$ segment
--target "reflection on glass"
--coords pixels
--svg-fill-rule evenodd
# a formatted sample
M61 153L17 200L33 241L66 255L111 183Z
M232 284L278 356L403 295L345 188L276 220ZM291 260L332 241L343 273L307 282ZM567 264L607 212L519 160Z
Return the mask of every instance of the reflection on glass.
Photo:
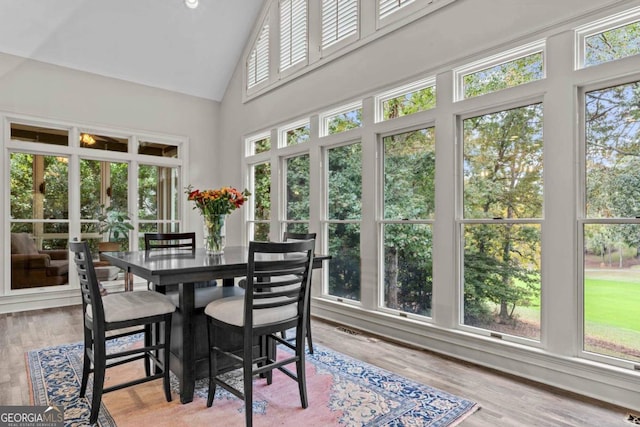
M21 124L15 123L11 123L11 139L19 141L32 142L63 146L69 146L69 131L65 129L57 129Z
M108 151L119 152L128 152L128 138L125 138L98 134L89 132L81 132L79 138L80 147L85 148Z
M141 154L159 157L178 158L178 147L175 145L168 144L150 141L140 140L138 146L138 154Z

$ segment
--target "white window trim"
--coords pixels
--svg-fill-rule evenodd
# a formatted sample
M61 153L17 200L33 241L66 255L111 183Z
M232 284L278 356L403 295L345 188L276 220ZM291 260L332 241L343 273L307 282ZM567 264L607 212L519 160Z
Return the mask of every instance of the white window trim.
M375 96L375 123L386 121L383 116L384 112L383 103L391 99L424 89L436 86L436 80L435 76L431 76L384 92Z
M453 69L454 77L454 102L465 100L464 93L464 77L467 75L516 60L536 53L542 53L543 59L543 78L546 78L546 40L542 39L508 50Z
M341 106L335 109L324 112L319 115L320 127L320 137L324 137L329 135L329 121L336 116L342 114L358 110L358 109L362 110L362 100L345 105ZM363 126L361 122L359 127Z
M586 39L594 35L627 25L632 23L640 21L640 7L636 7L620 13L608 16L604 18L575 28L575 70L590 67L585 65L586 53ZM594 64L593 66L602 64Z
M262 153L255 153L255 144L256 142L264 139L271 138L271 134L269 130L258 134L253 135L249 137L245 138L245 157L249 157L264 154ZM271 144L271 149L273 149L273 143L274 142L270 141L272 145Z

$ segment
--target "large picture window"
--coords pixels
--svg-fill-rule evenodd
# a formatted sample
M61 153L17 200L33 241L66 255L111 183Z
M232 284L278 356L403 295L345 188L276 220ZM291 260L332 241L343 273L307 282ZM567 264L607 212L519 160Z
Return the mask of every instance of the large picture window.
M333 148L327 150L327 161L328 165L327 176L327 232L329 253L335 254L332 261L329 265L329 294L341 298L359 301L361 297L360 280L360 225L362 206L362 161L361 146L360 142Z
M384 198L383 243L383 306L390 309L425 316L431 316L432 286L432 228L435 209L435 128L431 127L387 136L382 139L384 157L383 164Z
M640 177L638 173L640 166L640 81L589 91L585 95L585 153L584 166L585 198L583 234L584 253L583 274L584 350L589 353L636 362L640 362L640 319L637 315L637 308L640 304L640 208Z
M543 210L543 165L542 104L533 104L517 108L467 118L462 121L463 141L463 219L461 231L463 244L463 321L465 325L514 336L536 340L540 340L540 311L541 276L540 265L541 223Z

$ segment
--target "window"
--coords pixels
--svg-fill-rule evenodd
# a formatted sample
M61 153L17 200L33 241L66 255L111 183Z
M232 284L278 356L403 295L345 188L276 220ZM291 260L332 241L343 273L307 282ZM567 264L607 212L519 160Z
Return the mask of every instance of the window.
M80 147L90 149L117 152L128 152L129 141L128 138L111 135L99 134L94 132L84 131L86 132L81 132L79 137Z
M265 81L269 78L269 24L265 23L263 26L253 47L249 54L249 57L247 63L247 87L251 88Z
M284 227L286 231L297 233L308 233L310 193L310 159L308 154L304 154L285 159L284 163L285 183L285 214Z
M138 169L138 209L140 245L144 242L143 234L148 232L161 233L180 232L179 209L180 202L178 199L181 195L179 181L179 168L141 164Z
M174 144L170 144L154 141L144 140L140 140L138 144L138 154L142 154L151 156L171 158L178 158L178 146Z
M640 50L640 9L636 8L576 29L577 47L577 68L588 67L639 54Z
M271 150L271 140L270 133L266 133L264 134L258 135L247 139L246 152L248 156L267 152Z
M425 316L431 316L432 288L432 231L435 208L435 128L430 127L383 137L382 142L383 150L383 198L384 202L382 228L383 243L382 306L389 309Z
M58 129L50 127L44 127L32 125L16 123L11 123L11 139L17 141L34 142L46 144L65 146L69 146L69 131L66 129Z
M378 122L408 115L434 108L436 105L436 94L435 79L434 77L422 80L382 93L376 97L376 121Z
M544 51L545 45L543 41L533 43L468 65L454 70L456 86L456 100L460 100L490 93L545 78Z
M324 136L343 132L355 128L362 126L362 102L358 102L353 104L347 105L321 115L321 135Z
M358 26L358 0L323 0L322 5L322 48L325 49L353 35L357 34Z
M306 120L301 122L295 123L283 128L281 128L279 132L280 144L281 147L286 146L291 146L303 143L308 142L310 137L310 127L309 122Z
M280 0L280 71L286 70L294 65L306 60L307 56L307 0Z
M379 18L382 19L390 15L404 7L409 4L413 3L415 0L378 0L379 14Z
M535 340L540 340L540 295L541 287L540 256L540 242L543 201L543 167L542 104L533 104L525 106L464 119L462 123L463 141L463 215L462 228L464 284L463 300L463 324L496 332L500 338L504 334Z
M584 98L585 118L584 200L583 243L583 293L584 351L592 354L640 363L640 324L637 314L637 308L640 303L640 271L637 267L640 262L638 255L640 248L640 201L640 178L637 171L640 165L640 81L587 91Z
M333 254L332 263L328 264L329 274L328 293L336 297L357 301L361 300L360 289L360 231L362 188L362 162L361 145L360 142L329 149L326 154L328 167L326 179L327 183L327 232L329 253Z

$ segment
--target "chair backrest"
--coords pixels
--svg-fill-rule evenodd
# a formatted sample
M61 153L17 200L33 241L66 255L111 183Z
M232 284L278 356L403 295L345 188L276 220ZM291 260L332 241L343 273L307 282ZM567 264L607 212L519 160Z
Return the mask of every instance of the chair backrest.
M294 327L296 322L304 320L307 314L309 301L307 297L310 285L315 243L312 239L292 242L264 242L250 241L247 273L247 287L245 291L245 328L251 328L254 323L253 319L254 311L265 309L285 307L295 305L297 314L290 319Z
M85 241L69 241L69 248L72 252L79 278L82 297L83 312L86 320L87 314L87 305L91 304L92 317L94 325L103 325L105 320L104 315L104 310L98 281L88 243Z
M316 233L302 233L284 232L283 238L283 242L293 241L310 240L315 240L316 238Z
M155 249L162 249L171 248L195 251L196 247L196 236L195 232L186 232L184 233L145 233L144 237L145 239L145 250L148 251Z

